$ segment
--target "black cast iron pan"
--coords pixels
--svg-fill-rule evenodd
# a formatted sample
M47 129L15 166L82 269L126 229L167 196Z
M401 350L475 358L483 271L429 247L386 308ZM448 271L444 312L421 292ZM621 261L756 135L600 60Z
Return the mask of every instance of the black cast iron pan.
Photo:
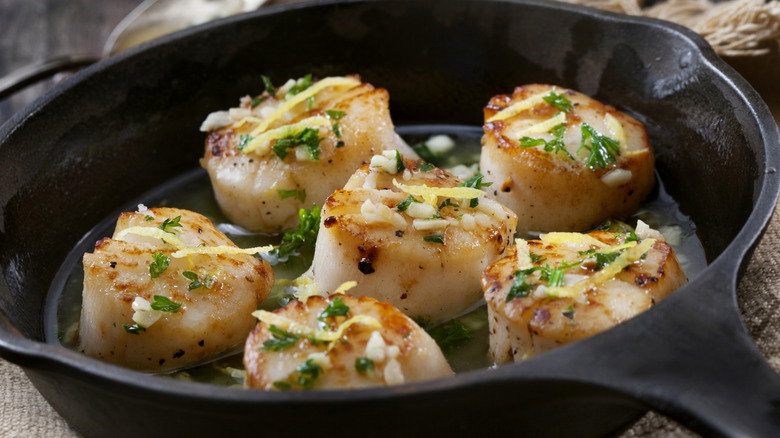
M89 67L27 108L0 128L0 311L0 355L22 366L37 388L74 429L88 436L229 435L287 434L389 435L401 432L549 436L590 436L611 433L652 408L705 435L780 435L780 378L764 361L742 325L735 298L737 276L771 216L778 193L779 135L770 113L755 91L691 31L661 22L619 16L571 5L534 1L430 1L326 2L286 8L274 7L187 30ZM657 156L658 171L669 192L696 224L710 265L690 283L650 311L601 335L520 363L458 375L453 378L372 390L280 393L241 390L156 378L97 361L44 341L42 318L47 290L64 257L91 228L138 196L196 167L204 139L197 128L207 113L233 104L238 96L259 91L259 74L280 78L354 73L390 91L392 116L398 126L426 123L480 126L482 107L490 97L524 83L547 82L577 89L639 117L646 125Z

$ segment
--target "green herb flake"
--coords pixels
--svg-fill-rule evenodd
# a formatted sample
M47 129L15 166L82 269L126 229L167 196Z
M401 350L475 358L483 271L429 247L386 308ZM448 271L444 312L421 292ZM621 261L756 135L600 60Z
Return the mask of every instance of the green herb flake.
M286 380L273 382L273 386L278 389L284 391L295 389L311 390L323 370L313 359L309 359L297 368L294 372L290 374Z
M339 123L336 123L331 126L332 131L337 138L340 139L342 138L342 134L341 129ZM336 147L341 147L344 145L343 141L339 141ZM341 146L338 145L340 142Z
M267 100L267 96L259 96L252 99L250 107L252 109L256 108L256 107L266 100Z
M406 199L398 203L396 206L397 211L401 212L406 211L411 204L411 203L415 202L419 202L411 195L409 195Z
M322 311L316 319L324 322L326 318L331 317L342 316L346 317L350 313L350 308L342 301L340 297L335 297L331 303L327 307L323 312Z
M423 142L411 146L413 149L422 160L431 163L435 163L442 158L442 154L433 152L428 148L427 144Z
M485 176L479 173L463 182L455 187L463 187L481 189L481 188L490 186L494 183L490 182L486 183L482 183L482 180Z
M346 115L346 111L332 110L326 110L325 112L328 118L332 120L339 120Z
M239 137L239 143L237 146L237 150L241 151L255 138L248 134L241 134Z
M617 162L616 155L620 155L620 150L618 142L611 138L602 135L584 121L581 126L582 136L581 145L578 151L585 149L591 152L586 164L592 171L596 168L604 169L608 166Z
M313 85L312 76L311 74L307 74L302 78L297 81L295 85L292 86L288 91L286 97L295 95L307 89Z
M396 150L395 161L396 159L396 173L401 173L406 169L404 165L402 155L401 157L400 152Z
M154 217L150 215L146 215L144 219L147 221L151 221L155 219Z
M275 96L276 94L276 90L268 76L262 75L261 78L263 82L265 89L266 92L271 96Z
M171 313L177 313L182 305L182 303L178 303L174 302L165 296L159 295L153 295L154 300L150 303L150 307L154 310Z
M431 235L423 236L423 240L426 242L438 243L439 244L444 244L444 235L442 234L439 234L435 235Z
M595 270L598 271L604 268L609 265L613 262L620 256L620 252L614 252L608 253L596 252L595 255L596 265Z
M314 247L319 229L321 208L314 204L310 210L300 208L298 213L299 219L299 224L297 230L293 232L286 231L283 235L280 246L270 253L283 261L287 260L290 255L297 255L299 250L302 246L307 245Z
M356 371L360 374L368 374L373 373L375 366L374 362L370 359L365 357L359 357L361 358L356 358L355 363L355 367Z
M563 316L569 319L573 319L574 317L575 311L573 307L573 305L569 305L562 313Z
M472 337L473 333L472 329L464 324L460 320L454 319L430 328L423 327L436 342L444 353L449 353Z
M302 202L304 202L306 198L306 193L305 189L298 190L292 189L294 190L277 190L280 199L284 199L293 197L297 199Z
M428 163L423 163L418 166L419 169L424 172L429 172L435 169L436 167L435 165Z
M520 144L520 147L529 147L544 146L544 151L553 154L562 153L571 159L574 159L565 147L564 141L563 140L566 129L566 124L558 124L547 132L555 137L551 141L546 141L542 139L536 139L528 137L523 137L519 140Z
M272 338L265 341L260 349L262 351L268 351L279 352L296 345L300 338L300 336L293 334L279 328L275 325L271 324L268 330L272 333Z
M628 235L625 240L625 243L632 242L639 242L640 240L639 238L634 231L630 231L629 230Z
M312 160L319 160L319 145L322 139L319 135L319 130L313 128L307 127L297 133L277 140L272 147L272 149L279 159L285 159L289 152L289 150L299 146L304 146L308 152Z
M532 263L537 264L535 263L540 263L546 260L546 259L541 256L537 254L531 253L529 253L529 256Z
M140 335L141 332L145 332L147 330L144 326L137 324L130 326L123 324L122 327L126 332L132 334L136 335Z
M150 275L152 279L157 278L167 269L170 263L170 258L161 252L158 252L152 255L154 261L150 263L149 268Z
M570 113L573 106L572 103L565 95L556 93L555 89L554 89L542 98L545 102L566 113Z
M537 270L541 269L541 266L527 269L515 271L515 277L506 298L506 302L509 302L515 298L522 298L527 297L530 293L537 285L537 283L530 282L530 275Z
M178 216L173 219L166 218L163 222L159 227L161 229L166 232L174 232L173 228L183 226L180 224L181 216L182 215Z

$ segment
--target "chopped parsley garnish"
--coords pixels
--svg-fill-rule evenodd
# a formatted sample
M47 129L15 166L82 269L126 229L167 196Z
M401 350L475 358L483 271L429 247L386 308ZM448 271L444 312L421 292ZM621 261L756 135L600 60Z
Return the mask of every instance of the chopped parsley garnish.
M565 147L563 139L566 129L566 124L558 124L547 132L554 136L553 140L547 141L540 139L536 139L529 137L522 137L520 140L520 147L527 147L544 146L544 152L556 154L561 152L568 156L569 158L574 159Z
M311 210L304 209L300 209L298 213L299 219L298 229L294 232L284 232L280 246L272 251L272 254L282 261L286 260L291 255L297 255L297 251L304 245L309 245L313 248L315 244L319 229L320 219L320 209L317 205L313 205Z
M361 358L356 358L355 363L355 368L359 374L364 374L373 373L375 366L374 362L370 359L365 357L359 357Z
M263 82L265 87L265 91L271 96L275 96L276 94L276 90L271 81L269 77L262 75L261 78Z
M484 177L481 173L478 173L472 177L468 179L463 183L457 185L456 187L463 187L479 189L492 185L492 182L486 183L481 182ZM471 198L469 206L471 208L476 208L479 202L479 198Z
M145 218L146 221L151 221L155 219L154 217L150 215L146 215Z
M629 230L628 235L625 240L626 243L634 241L637 242L641 241L634 231L630 231Z
M427 242L431 242L440 244L444 244L444 235L442 234L439 234L435 235L431 235L423 236L423 240Z
M324 322L326 318L330 317L343 316L348 316L350 309L339 297L335 297L325 310L318 315L317 320Z
M339 120L344 116L346 115L346 111L332 110L326 110L325 112L328 118L334 120Z
M542 262L547 259L541 257L539 254L529 253L529 256L532 263L538 263Z
M582 126L582 139L580 148L578 150L586 149L591 152L586 164L592 171L597 167L603 169L609 165L617 162L616 155L620 155L620 150L618 142L611 138L602 135L589 125L583 121Z
M451 198L447 198L439 205L438 209L441 210L444 208L450 206L456 208L460 206L452 202Z
M595 254L596 266L595 270L598 271L604 268L609 265L616 260L619 256L621 252L616 252L606 253L596 252Z
M430 328L423 327L436 342L443 352L447 353L471 338L474 331L459 320L454 319Z
M428 163L424 163L418 166L418 167L421 171L428 172L433 170L437 167L435 165Z
M191 282L188 286L188 290L192 290L203 287L209 289L211 288L215 280L214 276L208 275L204 277L202 282L196 272L188 271L183 271L182 274L187 279L191 280Z
M560 266L556 268L547 268L542 270L541 279L548 282L549 287L560 287L563 283L563 279L565 271L565 267Z
M411 204L411 203L415 202L419 202L411 195L409 195L406 199L398 203L396 206L397 211L401 212L406 211Z
M294 190L277 190L280 199L284 199L292 197L297 198L299 201L304 202L306 198L306 193L305 189L298 190L292 189Z
M412 145L413 150L415 151L422 160L431 163L435 163L442 158L442 154L432 152L428 147L425 142Z
M292 96L297 94L305 90L313 85L312 78L312 74L307 74L302 78L297 81L295 85L290 88L287 93L287 96Z
M158 252L152 255L154 261L150 263L149 268L150 275L152 279L159 277L162 273L166 270L170 263L170 258L161 252Z
M337 138L341 140L342 135L340 127L341 126L337 123L336 123L332 125L332 131ZM341 141L339 142L338 142L336 147L341 147L345 144ZM340 144L341 146L338 145Z
M563 316L569 319L573 319L574 317L575 309L574 311L573 305L569 305L562 313Z
M528 281L530 275L537 270L541 269L541 267L534 267L527 269L514 271L515 278L511 287L507 295L506 302L509 302L515 298L520 297L522 298L527 297L537 284L538 283L532 283Z
M463 187L480 189L492 185L492 182L482 183L482 179L485 177L481 173L477 173L477 174L470 178L465 181L465 182L458 185L455 187Z
M154 300L150 303L150 307L154 310L166 312L171 313L177 313L183 303L178 303L174 302L165 296L159 295L153 295Z
M300 388L304 390L308 390L312 389L318 377L323 371L321 367L312 359L308 359L307 361L298 367L296 369L285 381L279 381L273 382L273 386L278 389L283 391Z
M131 334L140 335L141 332L145 332L146 328L143 326L139 324L135 324L131 326L130 326L123 324L122 327L126 332Z
M183 226L180 224L181 216L178 216L173 219L168 219L167 217L159 227L161 229L166 232L173 232L172 228L179 227Z
M277 140L272 147L273 152L281 159L285 159L289 152L289 150L299 146L304 146L312 160L319 160L319 145L322 139L319 135L319 130L313 128L307 127L296 134L285 137Z
M241 134L239 137L239 143L237 147L237 150L241 151L242 150L255 138L248 134Z
M265 341L260 349L262 351L270 351L279 352L296 345L301 336L293 334L279 328L275 325L271 324L269 330L273 337Z
M573 106L571 101L562 94L555 93L555 88L549 94L545 95L542 99L549 104L562 111L569 114Z
M404 171L406 169L404 165L403 160L401 156L399 151L396 150L396 154L395 158L396 162L396 173L400 173Z
M265 96L259 96L252 99L250 107L252 109L256 108L257 106L266 100L267 100L267 97Z

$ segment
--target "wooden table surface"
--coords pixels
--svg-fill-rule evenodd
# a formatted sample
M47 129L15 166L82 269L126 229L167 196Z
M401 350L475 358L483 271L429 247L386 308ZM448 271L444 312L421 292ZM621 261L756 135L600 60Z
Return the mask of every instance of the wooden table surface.
M127 13L140 4L142 0L0 0L0 77L22 67L62 55L85 55L97 57L101 56L104 43L111 31ZM41 398L16 366L0 360L0 379L4 379L2 389L5 393L0 409L0 436L33 436L41 434L67 436L75 435L62 420ZM65 76L60 75L53 79L45 80L5 100L0 100L0 125L54 85ZM691 432L655 414L651 413L622 436L694 436ZM753 78L746 75L749 79L756 79L754 85L774 103L780 100L780 81L772 80L764 82L761 77ZM780 62L768 69L763 67L763 76L776 78ZM754 69L749 61L740 61L739 68Z

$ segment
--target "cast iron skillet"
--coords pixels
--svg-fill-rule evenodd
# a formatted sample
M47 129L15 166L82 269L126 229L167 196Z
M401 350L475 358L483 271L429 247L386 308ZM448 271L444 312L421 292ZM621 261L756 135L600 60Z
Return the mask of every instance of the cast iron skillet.
M756 350L740 320L735 297L737 276L770 218L778 193L778 131L765 105L745 81L723 63L699 37L682 28L650 20L621 17L576 6L534 1L494 1L430 0L323 3L285 8L270 8L186 31L92 66L31 105L0 128L0 264L4 273L0 285L0 355L22 366L37 388L74 429L88 436L309 434L467 433L591 436L615 431L651 407L705 435L779 435L780 379ZM482 105L494 94L507 93L520 84L543 81L577 89L639 117L646 125L657 156L658 172L671 194L696 224L710 265L690 283L650 311L599 336L519 363L459 375L453 378L372 390L278 393L232 389L156 378L97 361L44 341L42 318L47 289L67 253L93 226L145 192L196 167L204 138L197 128L207 113L233 105L238 96L261 91L260 73L279 80L311 73L321 76L354 72L390 91L392 113L397 126L423 123L480 126Z

